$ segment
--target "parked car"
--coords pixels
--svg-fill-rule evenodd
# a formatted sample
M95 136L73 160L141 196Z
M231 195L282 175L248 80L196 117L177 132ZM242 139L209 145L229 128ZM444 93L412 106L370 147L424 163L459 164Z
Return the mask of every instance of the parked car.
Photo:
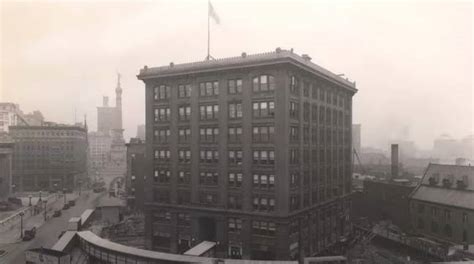
M63 209L64 210L66 210L70 208L69 204L64 204Z
M68 203L70 207L75 206L76 202L75 204L75 200L70 200Z
M61 210L55 210L53 214L53 217L57 217L61 216L62 213Z
M24 232L23 241L28 241L34 238L36 234L36 227L34 227L29 230L25 230Z

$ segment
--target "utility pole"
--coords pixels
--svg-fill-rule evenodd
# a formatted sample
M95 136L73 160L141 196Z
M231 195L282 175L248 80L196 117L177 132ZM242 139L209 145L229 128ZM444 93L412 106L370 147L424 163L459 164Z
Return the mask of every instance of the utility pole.
M23 238L23 219L24 213L22 212L19 213L20 217L20 238Z

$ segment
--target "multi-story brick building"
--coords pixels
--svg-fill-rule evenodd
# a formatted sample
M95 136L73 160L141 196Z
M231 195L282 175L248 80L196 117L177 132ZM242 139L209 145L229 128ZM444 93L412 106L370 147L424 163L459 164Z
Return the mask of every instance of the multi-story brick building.
M6 132L0 132L0 201L6 200L10 195L12 191L12 155L14 146L14 142L11 137L10 138Z
M48 125L38 126L10 126L10 135L15 141L13 160L13 182L19 191L58 190L65 188L70 190L74 189L80 179L85 182L87 175L87 153L88 149L87 132L87 128L77 126L61 125L48 123Z
M291 51L278 49L274 52L253 55L191 63L141 69L138 77L146 85L146 154L151 166L150 171L151 179L146 186L146 240L150 248L161 251L182 252L192 245L204 240L219 241L216 251L218 256L250 259L292 259L317 254L335 243L349 232L349 219L352 165L351 156L352 97L356 92L355 84L344 79L313 63L308 55L298 56Z
M470 245L474 244L474 166L430 164L427 169L419 185L412 194L410 203L412 228L418 233L428 237L461 245Z
M127 150L127 173L125 179L125 186L127 201L127 206L133 210L142 211L144 204L144 192L143 192L146 179L146 171L145 146L145 142L139 138L131 138L129 143L126 144Z

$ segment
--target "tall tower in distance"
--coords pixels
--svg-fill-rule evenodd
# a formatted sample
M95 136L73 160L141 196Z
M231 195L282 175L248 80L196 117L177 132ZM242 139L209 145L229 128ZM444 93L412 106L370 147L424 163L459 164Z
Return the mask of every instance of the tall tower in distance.
M117 123L117 129L122 129L122 96L121 79L121 74L119 73L117 73L117 86L115 90L116 96L116 105Z

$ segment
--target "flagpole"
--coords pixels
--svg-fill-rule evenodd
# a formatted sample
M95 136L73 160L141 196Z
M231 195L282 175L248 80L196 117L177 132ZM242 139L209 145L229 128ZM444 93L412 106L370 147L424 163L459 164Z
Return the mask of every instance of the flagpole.
M208 40L207 55L206 60L210 60L210 9L209 11L210 7L210 0L208 0Z

